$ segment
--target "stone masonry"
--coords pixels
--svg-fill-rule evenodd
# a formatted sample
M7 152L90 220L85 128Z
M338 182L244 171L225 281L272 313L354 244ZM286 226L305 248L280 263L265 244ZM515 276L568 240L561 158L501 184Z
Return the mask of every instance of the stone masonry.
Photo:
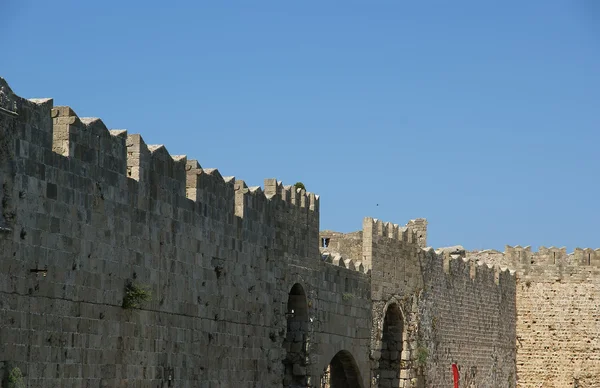
M28 100L16 95L0 77L0 377L6 385L8 374L19 367L26 387L363 387L452 387L452 365L460 371L460 387L516 387L517 372L516 354L519 325L516 321L518 286L511 272L471 261L451 250L434 250L426 247L427 223L424 219L412 220L404 227L365 217L362 230L347 234L319 230L319 196L266 178L264 188L247 186L243 180L227 177L184 156L171 156L163 145L147 145L141 136L121 130L108 130L100 119L79 117L67 106L54 106L52 99ZM594 342L594 322L589 321L590 340ZM135 299L145 293L150 299Z
M517 307L517 366L519 387L536 388L564 388L568 387L587 388L600 387L600 312L599 308L600 294L600 250L578 249L568 255L565 248L550 248L540 247L538 252L532 252L529 247L507 246L504 253L492 250L465 252L466 256L474 261L510 267L517 271L516 299Z

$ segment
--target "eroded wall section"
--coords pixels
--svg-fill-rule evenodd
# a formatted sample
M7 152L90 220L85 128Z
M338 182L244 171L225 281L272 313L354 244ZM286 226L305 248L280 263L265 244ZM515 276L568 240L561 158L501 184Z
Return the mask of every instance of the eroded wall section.
M519 387L536 388L541 385L552 388L583 387L591 388L600 386L600 312L598 308L600 301L600 251L588 249L577 249L569 255L564 248L550 248L540 247L537 253L528 248L507 246L504 253L496 251L487 251L469 252L467 256L482 262L495 262L517 270L517 363Z

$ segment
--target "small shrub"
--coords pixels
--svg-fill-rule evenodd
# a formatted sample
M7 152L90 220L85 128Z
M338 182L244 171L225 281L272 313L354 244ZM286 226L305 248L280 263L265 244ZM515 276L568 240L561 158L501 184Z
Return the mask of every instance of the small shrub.
M125 309L132 309L139 308L141 303L151 300L151 293L148 287L128 281L125 287L125 293L122 306Z
M297 189L301 189L306 191L304 184L301 182L296 182L294 186Z
M10 370L8 377L8 387L11 388L25 388L25 384L23 379L23 375L21 371L18 367L15 367Z
M417 363L421 366L425 365L426 362L429 355L428 349L420 345L416 350L417 354Z
M354 295L351 293L343 293L342 297L344 301L349 301L349 300L353 299Z

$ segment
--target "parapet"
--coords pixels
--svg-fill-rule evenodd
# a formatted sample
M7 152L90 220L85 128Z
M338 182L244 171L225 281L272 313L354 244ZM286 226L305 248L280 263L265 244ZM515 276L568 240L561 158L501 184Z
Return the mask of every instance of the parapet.
M516 280L514 271L506 267L494 265L468 258L466 252L462 246L455 246L453 247L441 248L434 250L431 248L422 249L424 253L429 256L429 259L434 261L434 265L443 267L443 272L452 279L468 279L479 284L486 284L490 286L493 284L498 285L514 286Z
M543 271L546 269L553 271L563 268L600 268L600 249L583 248L575 248L574 252L568 254L565 247L539 247L537 252L532 251L531 246L511 246L507 245L504 252L492 250L476 251L467 252L467 257L476 261L491 264L498 264L516 270L521 273L525 272L530 273L530 270Z
M307 192L303 189L298 188L290 185L286 186L281 182L273 178L264 179L264 193L269 199L276 198L281 200L289 205L293 205L301 208L305 208L316 213L319 213L319 196L313 193Z
M420 247L425 248L426 238L427 223L426 219L419 219L409 221L406 226L401 226L388 222L383 222L380 220L369 217L366 217L363 222L363 236L384 237L410 244L415 244Z
M504 254L507 260L512 264L519 266L533 266L537 265L546 266L591 266L600 267L600 249L583 248L575 248L574 252L568 254L565 247L551 247L547 248L543 246L539 247L538 252L532 252L531 246L522 247L518 245L514 247L506 245Z
M368 271L363 264L362 261L356 261L350 258L346 258L341 255L342 254L330 252L325 248L321 248L321 257L323 261L332 265L337 266L362 273L368 273Z
M253 219L255 219L266 216L264 207L267 202L274 206L278 205L293 212L282 212L295 219L308 217L313 218L318 218L319 212L319 196L313 193L307 192L303 189L298 189L292 186L285 186L280 182L275 179L270 178L264 180L264 191L260 186L248 187L243 180L235 180L236 204L236 215L243 218L247 217L248 214L253 214Z
M117 132L111 133L100 118L79 118L75 112L68 106L57 106L52 109L51 114L53 121L53 140L52 147L53 151L66 157L78 160L124 176L126 172L126 154L125 137L123 132Z
M186 155L171 155L163 144L149 146L139 134L129 134L124 130L109 130L101 119L93 117L79 117L70 106L54 106L51 99L26 100L14 94L4 79L0 78L0 114L18 122L21 129L12 135L16 138L16 156L31 159L34 155L37 163L53 165L52 174L63 170L69 174L85 177L92 180L103 196L110 192L109 198L125 202L129 196L137 197L137 206L153 210L163 216L175 216L179 207L188 210L192 205L204 216L232 224L236 215L243 220L247 227L249 217L254 222L268 223L273 228L290 228L304 225L302 234L307 242L311 239L315 256L318 249L319 196L291 186L286 186L274 179L266 179L264 190L257 187L247 187L244 182L233 177L223 177L217 169L202 168L196 160L188 160ZM54 152L40 152L32 146L45 149ZM46 176L39 174L39 179L46 180ZM289 239L299 239L299 233ZM306 225L311 230L306 234Z
M18 123L23 126L18 136L16 156L31 158L41 162L45 156L43 150L50 150L52 147L52 123L51 112L53 105L53 100L48 98L40 99L25 99L20 97L14 93L4 78L0 77L0 119L9 123L5 128L15 128L13 124Z

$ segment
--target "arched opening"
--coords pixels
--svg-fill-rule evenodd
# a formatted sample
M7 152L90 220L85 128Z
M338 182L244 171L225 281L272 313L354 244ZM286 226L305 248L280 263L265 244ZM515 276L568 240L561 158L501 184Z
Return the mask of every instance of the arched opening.
M320 388L363 388L362 381L359 369L351 353L344 350L337 353L333 358L325 370L321 380Z
M401 310L397 304L394 303L389 305L385 314L383 325L383 329L381 343L381 356L379 360L379 365L377 373L379 383L378 387L400 387L400 381L401 358L403 347L403 331L404 327Z
M286 316L287 320L287 328L286 337L283 344L286 351L286 357L284 360L284 387L306 387L308 382L307 379L307 351L306 347L307 343L308 321L308 307L305 293L303 287L296 282L289 293L288 299Z

